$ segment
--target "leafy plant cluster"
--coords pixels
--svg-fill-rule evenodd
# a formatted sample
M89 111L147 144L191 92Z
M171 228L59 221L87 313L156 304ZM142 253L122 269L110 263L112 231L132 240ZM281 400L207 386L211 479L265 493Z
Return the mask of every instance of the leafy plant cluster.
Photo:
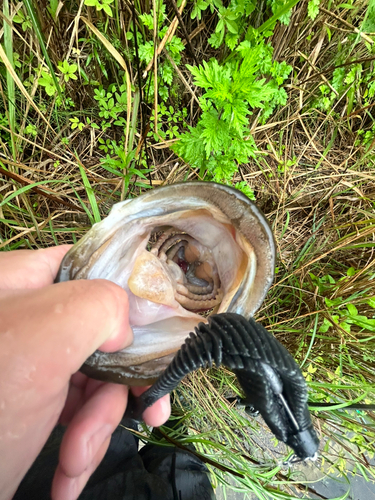
M374 44L369 43L369 39L361 37L359 33L349 33L344 41L337 36L337 45L330 64L334 67L330 77L319 85L320 96L314 97L308 105L338 117L344 115L348 117L358 109L365 108L372 124L374 120L372 113L375 95L375 66L372 59L375 51ZM361 30L370 32L375 26L375 4L370 1ZM356 145L367 145L375 137L375 129L371 126L368 130L362 129L357 130L358 138ZM310 0L309 5L309 14L314 19L318 13L320 0ZM336 43L335 34L327 25L325 28L328 41L334 45ZM353 2L339 4L341 8L350 10L354 8ZM354 49L361 49L362 56L359 60L353 55Z
M158 126L157 131L155 131L155 111L153 107L150 119L150 126L151 130L148 135L156 141L160 139L167 140L179 137L181 125L183 126L188 114L186 107L179 109L175 109L172 105L166 106L163 102L158 105L158 112L157 116Z
M353 327L370 332L375 332L375 311L372 317L368 318L366 315L359 314L358 309L355 304L356 300L359 303L363 302L361 298L361 293L356 292L345 298L341 296L335 297L335 293L343 283L348 282L348 280L356 274L356 270L352 267L347 270L347 274L336 281L331 275L327 274L320 278L311 273L310 276L313 282L317 285L319 294L324 296L325 305L329 314L329 318L325 317L322 324L319 329L319 332L326 333L336 325L344 331L350 334ZM364 302L372 308L375 309L375 297L365 297ZM375 355L373 360L375 361Z
M161 140L179 139L174 150L194 168L199 168L201 175L222 182L229 182L241 164L256 156L256 147L248 127L250 114L257 112L262 123L268 118L275 107L286 103L286 93L281 86L292 69L285 64L272 61L272 47L265 42L265 35L270 35L270 30L263 35L249 25L249 17L257 7L257 0L232 0L225 6L221 0L200 0L192 2L190 13L191 19L201 19L207 9L217 15L217 24L208 43L214 48L224 47L232 53L222 63L212 60L197 68L188 67L195 78L195 83L205 91L204 95L199 99L202 113L196 127L185 130L189 114L186 107L180 106L181 97L174 69L170 59L179 67L185 46L176 34L171 34L167 39L163 50L158 51L157 75L158 111L158 129L154 130L154 106L150 106L150 136L156 141ZM111 137L109 133L112 126L125 128L127 97L125 83L107 84L109 79L107 57L113 60L95 35L88 31L87 36L79 38L79 48L75 47L69 60L59 62L54 69L38 66L22 82L30 90L35 80L47 100L52 97L57 107L67 109L76 107L65 86L79 77L82 83L93 87L93 98L98 107L94 117L86 112L73 112L69 118L72 130L96 129L100 131L99 146L107 155L115 151L114 142L119 147L119 140ZM143 100L152 104L155 99L155 83L153 70L150 65L160 45L169 32L171 16L162 0L157 1L155 27L153 8L137 16L137 24L129 22L127 32L128 49L124 49L114 30L109 30L108 20L117 15L112 0L84 0L87 8L96 10L100 20L95 24L118 51L123 52L133 65L139 59L141 66L135 70L141 72L148 68L148 75L143 81ZM287 22L292 0L268 0L267 5L270 13L285 11L281 16L282 22ZM33 29L30 17L20 8L14 22L21 24L23 30ZM30 61L20 61L15 53L15 63L25 69ZM28 128L26 133L33 135L35 131ZM157 43L155 47L154 28L157 34ZM56 12L56 7L51 4L52 14ZM75 57L81 59L79 64L75 61Z
M130 54L130 58L134 60L138 52L140 61L145 69L152 61L159 46L162 42L170 27L170 23L166 13L166 6L163 0L157 2L157 24L155 28L157 33L157 45L155 48L154 37L154 18L153 13L144 13L139 16L140 26L140 30L136 30L136 41L134 33L134 25L127 32L127 40L134 45ZM167 100L173 87L173 82L174 70L170 61L164 56L162 52L158 59L157 78L158 95L165 101ZM181 61L181 55L185 47L181 39L175 35L168 35L165 43L163 51L167 52L169 56L178 67ZM153 71L150 71L145 87L146 89L146 99L150 102L154 100L155 86Z
M314 351L309 351L303 358L310 361L303 366L303 373L312 390L312 394L314 402L332 403L327 425L327 439L322 452L329 453L333 444L343 444L336 459L327 463L327 472L345 474L349 467L348 462L354 450L373 460L375 435L372 421L365 411L358 410L359 422L352 418L352 412L343 412L343 407L337 415L333 408L344 401L368 404L373 403L374 386L372 381L373 367L375 362L374 347L375 319L375 297L372 293L375 273L368 273L368 286L364 288L353 286L356 275L361 276L361 271L349 266L344 275L338 278L329 273L322 276L309 272L309 276L314 287L314 292L319 299L318 308L324 310L323 314L317 314L315 329L310 331L310 339L301 344L304 350L314 345ZM353 469L365 475L369 472L355 465ZM340 348L333 352L331 343L338 343ZM324 417L320 423L325 426ZM319 380L326 380L322 384ZM325 461L323 453L323 465ZM337 432L332 431L336 428Z
M205 91L199 99L202 113L196 127L189 127L189 131L182 134L174 149L190 166L198 169L201 177L207 174L208 178L220 182L230 182L239 165L248 162L250 158L256 158L256 147L255 142L249 131L249 117L257 109L263 121L267 118L277 104L286 104L286 91L280 87L291 71L291 67L285 64L272 61L272 48L258 37L257 44L247 39L239 45L233 58L221 65L213 59L199 67L187 66L195 78L195 84Z
M222 0L198 0L194 2L194 6L191 12L191 19L197 18L201 20L203 12L209 9L212 14L216 12L218 20L214 31L207 42L214 48L219 48L224 44L229 50L234 50L241 40L247 33L249 29L249 17L259 6L258 0L233 0L227 4L223 4ZM285 24L289 24L291 13L291 9L297 2L294 0L267 0L267 4L272 14L277 15L277 19Z

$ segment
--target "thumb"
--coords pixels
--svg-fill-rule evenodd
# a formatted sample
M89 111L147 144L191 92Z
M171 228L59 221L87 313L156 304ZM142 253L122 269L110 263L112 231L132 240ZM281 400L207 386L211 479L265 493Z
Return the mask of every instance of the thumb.
M75 373L87 358L98 348L109 351L118 350L132 344L132 333L128 319L128 301L126 292L114 283L104 280L78 280L52 285L36 290L14 294L0 301L0 316L2 320L0 328L0 336L2 345L0 357L6 363L10 358L13 365L19 362L20 366L12 366L13 373L25 373L26 367L32 367L32 371L26 379L39 379L44 376L48 377L53 374L65 377Z

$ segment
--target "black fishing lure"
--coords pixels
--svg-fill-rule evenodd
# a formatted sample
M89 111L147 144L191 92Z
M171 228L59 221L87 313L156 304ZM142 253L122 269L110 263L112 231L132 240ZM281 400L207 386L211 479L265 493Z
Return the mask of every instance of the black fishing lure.
M187 374L202 367L223 364L235 373L246 395L246 403L252 405L262 416L277 439L289 445L300 460L312 459L316 457L319 441L313 426L307 404L307 387L299 367L288 351L261 325L251 318L247 320L243 316L232 313L224 313L209 316L208 324L200 323L187 339L170 364L153 385L139 397L131 396L125 416L139 421L145 409L150 406L163 396L171 392Z

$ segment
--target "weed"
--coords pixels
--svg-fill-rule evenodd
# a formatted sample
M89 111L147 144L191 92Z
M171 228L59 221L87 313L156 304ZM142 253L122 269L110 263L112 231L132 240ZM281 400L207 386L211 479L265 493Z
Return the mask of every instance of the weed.
M189 132L181 135L174 149L182 158L194 168L198 168L200 177L204 177L207 171L208 178L220 182L230 182L237 171L239 164L247 163L250 157L256 158L256 149L255 142L248 129L249 117L255 109L264 109L267 101L266 117L278 102L286 102L285 92L277 86L282 83L291 69L271 62L268 48L264 45L252 47L249 41L244 41L238 46L236 59L221 65L214 59L199 68L188 66L195 78L195 84L206 91L199 100L202 110L202 114L195 128L189 126ZM276 78L267 82L265 78L258 78L263 73L275 74ZM269 55L269 60L263 57L265 53Z
M21 8L20 10L18 10L17 14L13 16L13 22L20 24L21 24L22 28L23 31L27 31L28 29L32 28L32 25L31 20L29 16L24 14Z
M77 80L77 76L75 74L77 70L77 65L75 64L70 64L66 61L63 61L57 65L58 68L61 72L63 76L65 82L67 82L70 80Z
M114 15L110 6L114 1L115 0L85 0L85 5L95 7L97 11L99 11L103 10L107 15L112 17Z

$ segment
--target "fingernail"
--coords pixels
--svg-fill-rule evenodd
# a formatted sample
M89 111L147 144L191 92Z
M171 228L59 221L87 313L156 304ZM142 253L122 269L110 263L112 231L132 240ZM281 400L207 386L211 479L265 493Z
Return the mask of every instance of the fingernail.
M170 398L168 394L167 396L163 397L160 402L161 402L161 413L163 416L165 420L164 422L169 419L171 411L170 404Z

